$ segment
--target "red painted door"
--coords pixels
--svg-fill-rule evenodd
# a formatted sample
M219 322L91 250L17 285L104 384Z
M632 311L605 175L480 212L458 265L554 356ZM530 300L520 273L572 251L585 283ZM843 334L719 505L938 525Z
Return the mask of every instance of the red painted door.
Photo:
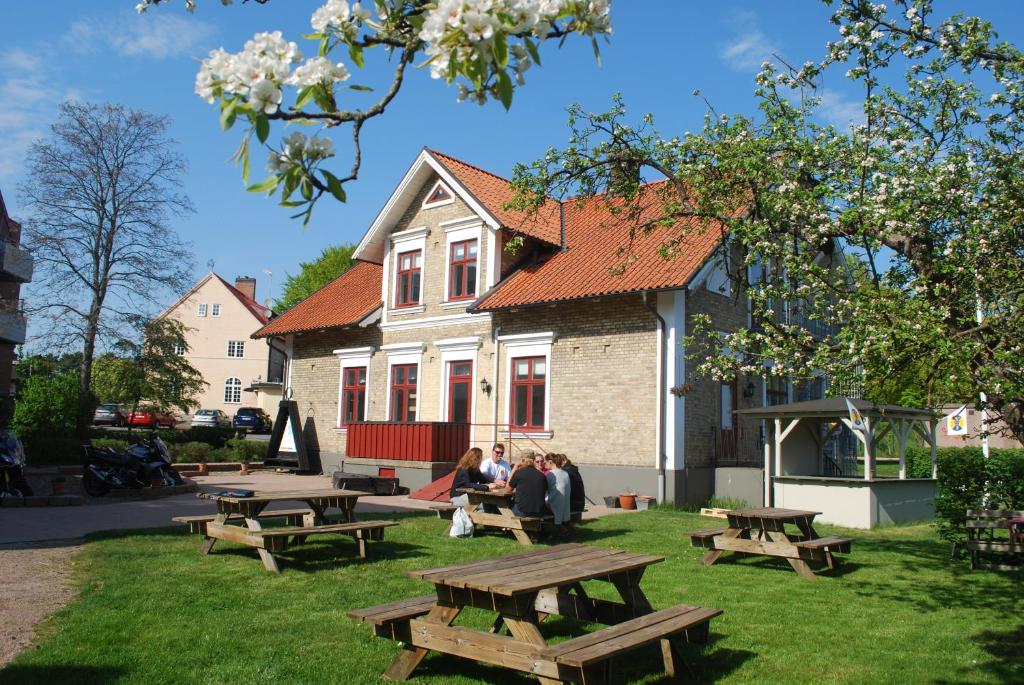
M737 390L737 383L735 379L729 382L721 384L721 403L720 432L721 436L720 445L720 459L727 461L736 461L738 457L738 429L734 412L738 409Z

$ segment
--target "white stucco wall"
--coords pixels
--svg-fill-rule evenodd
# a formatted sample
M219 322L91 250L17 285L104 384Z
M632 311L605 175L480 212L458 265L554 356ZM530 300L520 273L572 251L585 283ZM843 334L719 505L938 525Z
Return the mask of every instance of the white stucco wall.
M934 519L934 502L936 491L936 481L929 479L884 479L869 481L858 479L818 478L782 478L774 479L775 506L783 508L817 511L821 512L816 521L854 528L869 529L879 525L927 521Z

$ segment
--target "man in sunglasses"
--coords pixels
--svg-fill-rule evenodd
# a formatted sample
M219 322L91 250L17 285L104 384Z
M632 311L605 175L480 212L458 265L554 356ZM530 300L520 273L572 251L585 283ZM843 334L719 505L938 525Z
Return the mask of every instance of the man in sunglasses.
M488 478L502 487L506 485L511 474L512 469L510 463L504 458L505 448L503 444L499 443L495 443L493 447L489 458L485 459L482 463L480 469L481 473Z

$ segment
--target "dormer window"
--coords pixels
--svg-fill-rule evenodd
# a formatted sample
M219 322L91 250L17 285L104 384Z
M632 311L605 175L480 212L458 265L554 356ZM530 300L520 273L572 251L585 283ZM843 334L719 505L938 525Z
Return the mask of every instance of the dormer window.
M410 307L418 305L420 301L421 281L421 266L422 254L420 250L399 253L396 286L396 307Z
M427 195L423 203L423 208L445 205L454 202L454 197L447 187L439 180Z
M475 298L476 292L477 270L477 240L473 239L452 243L450 250L450 263L449 300L462 300Z

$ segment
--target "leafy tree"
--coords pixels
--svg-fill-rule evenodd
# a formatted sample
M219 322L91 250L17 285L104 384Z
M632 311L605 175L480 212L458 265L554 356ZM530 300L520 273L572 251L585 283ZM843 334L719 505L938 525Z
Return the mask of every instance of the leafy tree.
M47 139L34 142L28 153L28 179L18 186L30 215L24 226L24 237L34 256L37 271L30 289L42 295L33 300L39 304L30 310L44 326L43 336L57 348L80 347L78 432L82 435L91 421L92 405L89 389L97 340L115 333L126 315L137 314L144 306L157 305L167 291L183 292L191 278L191 252L167 223L192 207L186 197L178 192L187 166L167 134L169 119L115 105L65 102L59 106L59 117Z
M312 262L300 262L300 273L296 276L288 275L284 284L283 295L275 304L275 309L280 313L287 310L351 268L353 264L352 255L356 246L351 243L325 248L319 257Z
M54 436L63 436L71 434L75 426L79 397L77 372L64 372L51 375L34 375L19 380L19 389L14 416L11 426L17 434L24 437L37 435Z
M117 390L135 410L141 402L161 410L178 409L186 413L198 406L197 396L208 386L200 373L188 361L182 353L189 349L184 336L186 328L180 321L165 318L150 320L135 316L132 322L138 331L138 341L123 339L116 345L126 358L116 367L116 375L121 385Z
M96 358L93 366L91 384L92 393L100 403L132 404L136 400L135 389L137 382L138 368L134 360L112 354L105 354Z
M311 41L317 55L303 63L298 45L283 38L280 32L256 34L238 54L215 49L203 63L196 79L196 95L219 105L221 126L229 130L239 118L249 122L237 154L245 184L249 176L249 145L252 135L269 150L267 169L271 175L248 189L269 194L279 191L282 206L302 209L296 215L308 221L315 204L325 193L344 203L346 197L344 185L358 177L361 161L360 135L364 124L382 115L400 91L407 71L417 58L430 67L432 77L458 83L459 99L485 104L490 97L510 108L515 88L525 83L524 74L535 63L540 64L538 42L551 39L563 41L573 33L589 36L597 56L597 36L610 33L610 0L498 0L494 2L465 2L461 0L383 0L351 4L346 0L329 0L311 15L312 33L303 37ZM350 124L353 148L350 171L336 175L321 166L335 156L332 139L293 131L277 148L267 143L273 121L327 128ZM366 52L376 48L385 52L393 65L392 77L375 101L359 106L359 93L374 91L365 85L345 85L351 76L349 68L363 68ZM140 12L167 0L143 0L136 6ZM348 65L337 61L337 52L347 53ZM194 10L195 0L186 0L187 9ZM371 19L370 4L377 12Z
M864 373L869 381L900 373L921 374L935 404L962 399L962 382L988 393L988 404L1019 439L1024 439L1024 163L1021 147L1024 130L1024 55L1013 45L999 41L991 24L977 17L956 16L934 22L930 0L894 0L889 7L860 0L825 1L836 8L832 20L839 32L823 59L792 70L765 64L757 79L758 116L726 116L710 111L699 134L661 137L649 115L630 127L621 101L603 115L570 108L570 144L515 172L520 206L531 206L547 195L603 196L640 231L663 231L665 256L686 248L680 240L695 231L720 230L744 256L732 268L741 296L750 298L755 324L725 336L714 336L707 317L698 317L694 331L700 371L720 378L743 373L809 376L815 369L836 376ZM863 90L863 119L844 131L818 123L815 84L831 70L841 70ZM838 241L864 264L843 277L814 258ZM667 183L648 188L639 184L645 173L665 176Z
M20 358L16 363L18 377L22 379L36 375L52 375L70 372L78 373L81 367L81 353L71 353L62 355L45 354L39 355L31 355Z

